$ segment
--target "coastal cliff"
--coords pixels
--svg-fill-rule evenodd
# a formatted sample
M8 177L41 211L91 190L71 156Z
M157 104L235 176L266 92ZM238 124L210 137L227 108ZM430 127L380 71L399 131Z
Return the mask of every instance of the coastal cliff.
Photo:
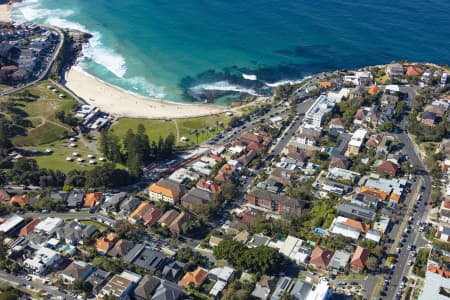
M66 72L74 65L78 59L82 54L83 45L87 43L92 36L91 34L83 32L78 30L72 29L62 29L64 36L64 43L60 53L56 61L55 68L53 74L56 74L63 83L65 81L64 77Z

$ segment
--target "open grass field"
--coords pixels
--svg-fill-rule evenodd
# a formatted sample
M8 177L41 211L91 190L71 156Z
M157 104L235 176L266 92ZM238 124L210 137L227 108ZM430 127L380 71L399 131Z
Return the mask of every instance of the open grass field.
M68 125L61 122L56 118L55 113L59 111L72 112L77 103L72 97L59 90L53 92L46 87L52 85L47 81L43 81L37 84L13 94L3 97L0 101L13 101L27 114L27 118L32 122L34 127L29 130L26 136L22 136L16 137L12 140L15 145L20 147L25 146L35 146L50 143L59 140L65 131L71 131ZM32 102L24 101L24 95L26 92L38 97L38 99ZM62 98L58 97L61 93L65 96Z
M94 155L89 149L80 142L77 143L77 147L73 148L68 145L71 143L66 140L62 140L51 143L37 146L29 147L24 147L25 149L32 150L39 150L42 155L31 157L36 160L40 168L53 169L62 171L66 173L71 170L75 169L80 170L88 170L93 168L93 166L89 165L87 155L91 154ZM82 163L76 162L76 157L72 155L74 152L78 152L80 157L81 157L86 161ZM46 149L50 149L54 152L48 155L44 154ZM68 156L74 158L74 161L70 162L65 160ZM96 154L95 158L98 159L99 158Z
M199 144L217 134L222 130L221 126L217 126L218 123L222 123L226 128L231 118L222 113L221 115L213 115L209 116L184 119L170 120L151 120L141 119L121 118L115 123L111 129L111 131L122 139L130 128L134 131L136 131L139 124L143 124L145 126L147 135L151 141L157 141L160 136L164 138L171 133L176 136L178 145L186 145L191 146L197 145L197 137L196 132L198 132L198 142ZM186 143L180 141L181 136L189 139Z

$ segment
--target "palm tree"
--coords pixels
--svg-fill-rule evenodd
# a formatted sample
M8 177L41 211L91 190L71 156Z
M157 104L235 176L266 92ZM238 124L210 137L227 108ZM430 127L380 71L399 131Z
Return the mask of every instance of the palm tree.
M196 137L197 141L197 145L198 143L198 138L200 134L200 133L196 128L195 130L194 128L193 133Z

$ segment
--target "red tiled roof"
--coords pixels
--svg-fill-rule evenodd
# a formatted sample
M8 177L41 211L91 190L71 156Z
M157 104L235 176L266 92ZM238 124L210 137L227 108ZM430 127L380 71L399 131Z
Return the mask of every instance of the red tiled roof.
M362 247L358 246L351 260L351 264L352 266L362 270L363 269L365 268L365 264L371 252L369 249L366 249Z
M410 76L420 76L423 72L422 68L415 66L408 66L406 72L407 75Z
M31 221L23 227L21 229L19 233L19 236L22 237L26 236L29 233L33 231L35 227L40 221L39 219L34 219Z
M333 255L333 251L323 247L318 246L312 251L311 256L310 263L320 268L326 268L328 265Z

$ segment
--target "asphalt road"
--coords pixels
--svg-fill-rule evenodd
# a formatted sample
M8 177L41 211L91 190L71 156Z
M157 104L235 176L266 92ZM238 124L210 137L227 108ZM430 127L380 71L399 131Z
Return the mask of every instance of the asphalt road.
M23 286L24 287L29 286L33 287L32 291L36 291L36 292L40 290L45 291L51 296L57 297L58 296L62 297L62 299L72 299L74 300L78 298L76 298L67 294L60 292L57 288L45 285L40 283L36 281L28 281L21 277L10 274L4 272L0 272L0 280L3 280L8 282L17 287L19 286Z
M298 104L297 105L297 114L298 118L295 118L293 122L289 126L275 146L273 148L272 155L279 156L283 150L297 131L302 124L304 117L305 112L314 104L315 100L311 98Z

